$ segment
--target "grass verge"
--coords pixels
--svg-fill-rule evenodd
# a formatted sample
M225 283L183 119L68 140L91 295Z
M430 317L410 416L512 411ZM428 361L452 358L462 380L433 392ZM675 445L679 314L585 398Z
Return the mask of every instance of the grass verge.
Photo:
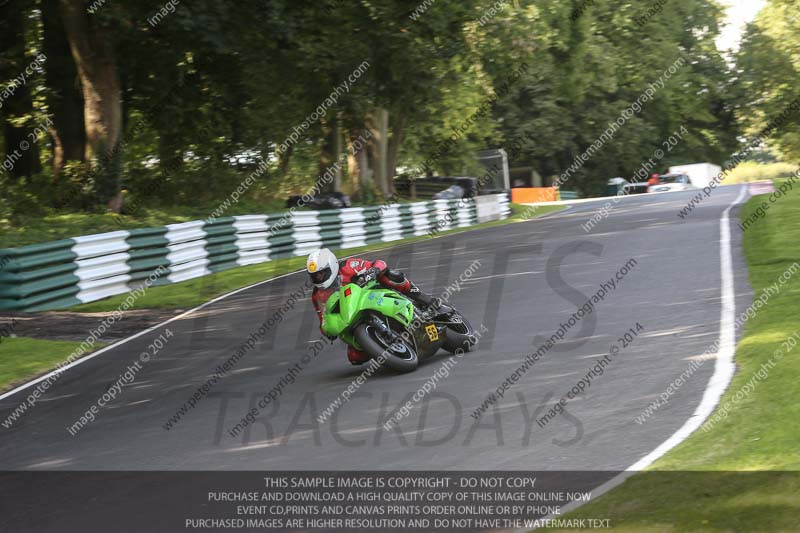
M135 302L133 309L186 309L195 307L218 296L249 285L304 268L306 259L302 257L293 257L227 270L184 282L151 288ZM512 216L505 220L485 223L465 228L459 228L441 232L439 236L529 220L563 209L563 206L541 206L533 211L525 207L512 204ZM116 310L128 295L122 294L94 302L79 305L68 310L77 312L110 312ZM379 249L422 241L431 237L421 236L387 243L376 243L361 247L342 250L348 255L359 254Z
M714 423L698 431L655 463L647 472L635 475L616 489L564 517L610 519L614 531L647 532L797 531L800 523L800 401L800 343L793 349L787 339L800 332L800 273L799 269L745 324L744 334L738 345L735 358L738 371L710 421ZM744 248L754 297L758 298L800 259L800 192L793 190L770 206L765 216L748 228L744 235ZM742 207L740 219L747 219L766 196L753 198ZM776 358L777 350L784 355Z
M0 392L6 391L37 376L53 369L77 349L81 342L44 340L21 337L3 338L0 347ZM97 350L105 345L104 344L97 342L95 346Z

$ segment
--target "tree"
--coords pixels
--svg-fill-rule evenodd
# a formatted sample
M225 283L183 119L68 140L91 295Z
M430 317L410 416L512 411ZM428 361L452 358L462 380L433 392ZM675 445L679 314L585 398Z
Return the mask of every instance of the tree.
M505 71L529 49L530 67L523 80L513 86L506 97L498 101L496 117L505 141L525 139L517 165L533 167L545 176L561 175L600 138L604 131L654 83L664 79L656 94L623 123L622 127L571 174L567 186L588 193L601 192L607 179L616 176L630 177L672 133L684 125L691 133L656 164L661 171L671 164L698 161L723 162L734 148L738 131L734 118L730 71L714 44L722 11L713 3L705 0L674 0L668 9L649 15L649 5L624 2L595 2L582 11L575 11L586 2L541 2L519 13L506 10L479 31L490 49L484 62L496 85ZM676 71L665 80L662 73L683 58Z
M59 11L59 0L41 0L43 34L43 52L47 58L45 82L48 88L47 97L48 110L52 113L53 128L52 132L53 142L53 174L56 179L68 161L84 161L86 153L86 138L84 130L84 104L77 71L62 23Z
M686 59L670 80L570 177L569 186L590 193L600 190L609 176L630 176L679 127L690 131L658 165L695 161L723 162L738 141L740 117L753 129L787 103L796 71L796 31L783 24L763 26L739 64L739 84L731 83L731 71L714 44L722 11L713 0L671 0L669 8L654 13L649 4L617 0L587 3L583 0L516 0L499 6L473 0L436 0L420 14L415 3L397 0L357 0L323 5L293 0L240 0L234 3L203 0L166 5L161 0L113 0L90 10L89 0L35 0L30 7L16 0L3 5L6 28L0 68L9 80L38 49L46 53L43 77L26 100L19 91L18 109L2 109L5 125L30 128L34 116L53 115L52 148L31 156L31 164L52 152L54 180L70 160L94 168L82 175L82 165L69 166L69 183L78 182L91 197L84 207L120 209L120 179L133 196L159 196L164 203L200 205L231 193L250 174L259 178L247 193L274 198L319 187L356 193L368 201L374 192L391 197L395 175L477 175L483 172L474 156L479 149L518 146L511 165L530 167L546 177L562 174L678 58ZM347 159L347 178L318 180ZM779 17L788 14L798 0L773 0ZM776 141L791 147L799 136L789 127ZM5 147L13 147L20 132L7 131ZM770 68L780 70L780 83L771 84ZM746 87L756 87L757 98L745 99ZM19 185L39 194L25 179ZM755 110L745 118L745 105Z
M98 168L96 189L101 202L108 202L110 207L120 191L120 154L118 148L122 126L122 107L120 78L117 69L116 56L110 30L96 16L89 13L83 0L60 0L61 14L67 39L80 79L84 105L84 127L86 138L86 158ZM118 213L121 206L118 202L111 208Z
M738 79L740 84L739 117L751 136L759 132L772 120L787 112L789 119L773 131L768 143L775 147L786 159L800 160L800 110L796 109L798 99L797 80L800 76L800 27L797 16L800 0L771 0L748 28L736 59Z
M23 0L15 0L0 4L0 80L5 80L6 89L2 93L5 97L0 108L3 118L2 122L5 150L4 160L9 164L8 174L13 178L32 175L41 171L38 144L32 140L36 126L35 116L31 91L31 79L35 73L31 68L34 59L26 56L26 46L27 10L22 8Z

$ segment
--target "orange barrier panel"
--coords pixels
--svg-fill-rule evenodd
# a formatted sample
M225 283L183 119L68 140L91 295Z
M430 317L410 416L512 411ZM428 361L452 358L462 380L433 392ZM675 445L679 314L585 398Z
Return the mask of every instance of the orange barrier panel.
M541 188L515 188L511 189L512 203L529 203L555 201L558 200L557 188L549 187L545 187Z

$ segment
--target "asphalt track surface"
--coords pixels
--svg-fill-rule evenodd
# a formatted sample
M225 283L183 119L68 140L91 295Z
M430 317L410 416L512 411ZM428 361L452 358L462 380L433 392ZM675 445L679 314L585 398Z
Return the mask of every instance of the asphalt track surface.
M364 369L348 365L343 343L327 346L263 412L259 420L235 438L227 433L286 373L320 334L307 296L169 431L163 425L240 345L305 282L303 274L296 274L234 294L68 370L11 429L0 428L0 458L4 470L51 469L84 470L287 470L305 469L484 470L624 470L678 429L696 408L714 365L703 365L671 399L642 425L633 420L718 337L720 312L719 217L740 193L739 187L722 187L684 220L675 215L693 193L632 197L620 203L588 234L581 227L601 203L586 203L545 219L467 232L397 247L376 254L404 271L420 286L438 295L475 261L481 263L450 301L476 325L487 329L477 350L458 359L447 375L393 430L383 430L384 420L439 370L448 356L444 353L424 361L416 372L404 376L381 370L369 378L331 420L320 423L315 420ZM539 360L478 422L470 415L548 336L632 258L637 262L587 317L569 331L562 342ZM175 334L157 356L143 366L134 383L73 438L67 430L167 327ZM576 384L626 331L638 322L645 330L592 383L585 393L568 403L567 412L541 428L533 421ZM736 307L741 312L751 300L737 227L732 222ZM28 392L20 392L0 402L0 416L3 420Z
M697 191L625 198L589 234L581 227L605 201L584 203L543 219L472 231L391 248L367 257L382 257L431 293L438 294L473 265L472 275L449 300L477 327L487 330L476 350L463 356L395 429L384 431L383 422L441 368L448 356L443 353L423 362L415 373L400 375L382 370L371 376L331 419L321 423L316 419L364 369L348 365L343 344L328 345L262 413L256 422L234 438L227 433L300 360L319 333L308 295L274 328L169 431L163 426L228 357L306 281L301 272L256 286L224 298L69 369L11 429L0 428L0 462L3 470L258 470L624 470L658 446L687 421L699 403L714 366L703 364L669 400L641 425L634 419L718 339L720 316L720 215L739 196L741 186L720 187L684 220L676 214ZM471 414L524 360L632 257L637 262L597 306L476 421ZM95 420L72 437L67 430L125 371L167 327L174 335L112 403L100 411ZM637 321L644 329L580 395L567 403L567 412L540 428L535 421L574 386ZM732 245L737 314L750 304L752 296L741 251L741 232L732 221ZM25 399L30 389L0 400L0 421Z

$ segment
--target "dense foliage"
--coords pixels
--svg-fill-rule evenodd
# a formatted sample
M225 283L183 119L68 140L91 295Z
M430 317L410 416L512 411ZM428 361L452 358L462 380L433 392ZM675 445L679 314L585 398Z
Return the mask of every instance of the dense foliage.
M770 0L748 28L737 58L737 73L741 94L741 117L746 133L754 135L783 113L788 113L788 120L771 135L770 144L787 160L796 161L800 156L800 112L797 108L800 95L798 84L800 77L800 0Z
M550 179L563 173L594 145L611 123L624 116L623 125L571 173L568 188L598 192L609 177L632 175L677 130L689 131L656 162L661 170L672 164L707 161L722 164L740 142L740 122L753 129L791 97L798 63L798 26L786 17L797 9L797 2L775 0L751 33L734 70L713 44L723 14L714 0L626 1L498 0L494 3L471 0L327 0L320 3L291 0L192 0L9 0L0 4L0 118L3 122L0 213L45 208L128 211L137 204L188 205L221 200L247 179L246 197L277 198L310 189L330 169L334 179L323 181L323 188L343 190L364 199L391 195L396 175L478 175L477 150L504 147L514 156L511 165ZM788 130L776 138L785 155L797 154L800 136Z

